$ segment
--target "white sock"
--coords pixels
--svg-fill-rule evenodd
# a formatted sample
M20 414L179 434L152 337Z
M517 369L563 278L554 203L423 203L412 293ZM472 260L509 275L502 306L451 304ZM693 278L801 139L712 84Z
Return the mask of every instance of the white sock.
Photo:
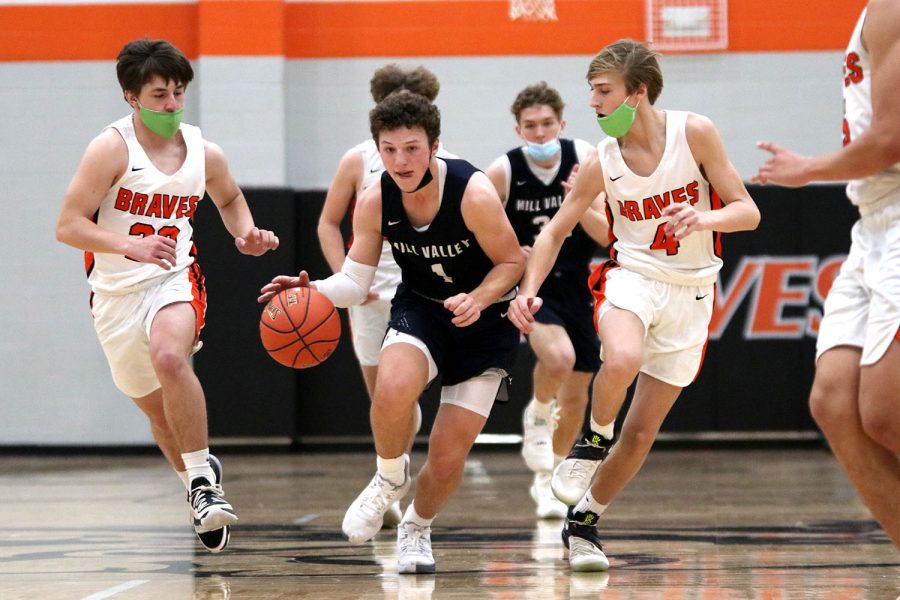
M533 417L536 419L550 420L552 413L552 408L553 404L552 400L545 403L541 402L534 397L533 397L529 405L528 409Z
M411 522L421 527L430 527L434 519L434 517L427 519L420 516L415 510L413 500L409 505L403 517L402 522Z
M605 511L608 505L600 504L594 499L590 490L589 489L575 507L575 512L582 512L591 511L599 516Z
M190 482L187 471L176 471L176 473L182 481L186 489L190 492Z
M608 440L612 440L614 436L614 425L615 421L613 421L608 424L604 425L600 425L597 423L592 415L590 419L590 426L592 431L601 435Z
M406 479L406 467L409 461L408 455L404 453L395 458L384 458L378 455L376 461L378 474L384 479L397 486L402 485Z
M180 454L185 466L189 481L192 482L199 477L203 477L211 484L215 483L215 477L211 467L208 461L209 453L209 449L205 448L194 452Z

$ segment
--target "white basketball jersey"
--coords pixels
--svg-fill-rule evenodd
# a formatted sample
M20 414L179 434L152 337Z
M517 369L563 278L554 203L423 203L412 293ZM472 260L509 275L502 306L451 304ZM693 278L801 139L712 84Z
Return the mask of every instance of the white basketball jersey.
M655 171L647 177L635 175L625 163L616 138L608 137L598 144L599 159L603 171L607 196L607 212L613 237L610 256L622 266L651 278L680 285L708 285L714 283L722 264L719 232L698 231L679 241L665 235L664 226L668 220L661 217L662 210L671 202L689 202L697 211L706 211L721 207L721 203L703 176L693 157L685 135L685 124L689 113L681 111L666 111L666 143L664 153Z
M871 65L870 58L862 43L862 32L866 14L865 8L856 25L845 54L843 91L844 105L844 145L848 144L870 127L872 116L871 81ZM864 213L888 202L900 202L900 163L896 163L880 172L864 178L851 180L847 186L847 197Z
M205 151L200 129L184 123L180 127L187 149L184 164L172 175L167 175L156 169L137 140L131 114L107 126L117 130L127 144L128 164L123 175L111 188L101 203L94 219L101 228L118 233L143 237L155 234L176 239L176 263L170 272L156 265L139 262L122 255L86 252L85 257L88 279L94 291L115 294L127 293L151 285L156 278L187 268L194 263L196 252L193 242L192 220L197 206L205 193Z

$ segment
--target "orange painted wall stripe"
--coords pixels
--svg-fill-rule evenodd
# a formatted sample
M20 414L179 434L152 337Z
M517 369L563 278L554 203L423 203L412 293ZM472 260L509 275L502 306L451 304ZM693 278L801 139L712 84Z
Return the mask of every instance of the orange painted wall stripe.
M284 56L289 59L406 56L590 55L611 41L625 36L644 40L644 0L555 0L559 21L547 23L515 22L508 19L508 3L503 0L470 0L286 3L281 0L200 0L196 3L107 4L103 5L0 5L0 61L112 60L126 41L143 36L168 38L191 58L201 56ZM812 15L807 3L778 0L729 0L729 52L837 50L844 48L864 0L818 0Z
M199 0L198 7L198 50L201 55L257 55L280 56L284 54L284 11L285 3L281 0Z
M127 41L145 36L168 39L191 58L196 56L197 9L195 4L113 4L109 5L32 5L0 6L0 60L7 61L113 60Z

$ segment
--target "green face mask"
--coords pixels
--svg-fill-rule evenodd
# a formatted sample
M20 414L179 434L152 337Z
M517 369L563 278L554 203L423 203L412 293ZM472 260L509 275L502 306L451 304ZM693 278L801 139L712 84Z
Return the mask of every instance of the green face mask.
M170 138L174 136L178 130L185 110L182 108L175 112L155 111L140 106L139 110L140 118L149 129L158 135L165 138Z
M630 96L612 112L606 116L597 118L598 123L605 134L611 137L620 138L627 134L631 127L635 119L636 115L637 105L631 107L626 103Z

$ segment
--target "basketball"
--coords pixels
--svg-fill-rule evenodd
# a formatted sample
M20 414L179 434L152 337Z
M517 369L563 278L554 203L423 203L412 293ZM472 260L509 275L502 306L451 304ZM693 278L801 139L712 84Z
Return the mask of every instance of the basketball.
M320 364L332 354L337 346L341 335L341 323L339 314L329 299L315 289L300 287L281 291L266 304L260 319L260 335L263 346L270 356L280 364L294 368L307 368Z

